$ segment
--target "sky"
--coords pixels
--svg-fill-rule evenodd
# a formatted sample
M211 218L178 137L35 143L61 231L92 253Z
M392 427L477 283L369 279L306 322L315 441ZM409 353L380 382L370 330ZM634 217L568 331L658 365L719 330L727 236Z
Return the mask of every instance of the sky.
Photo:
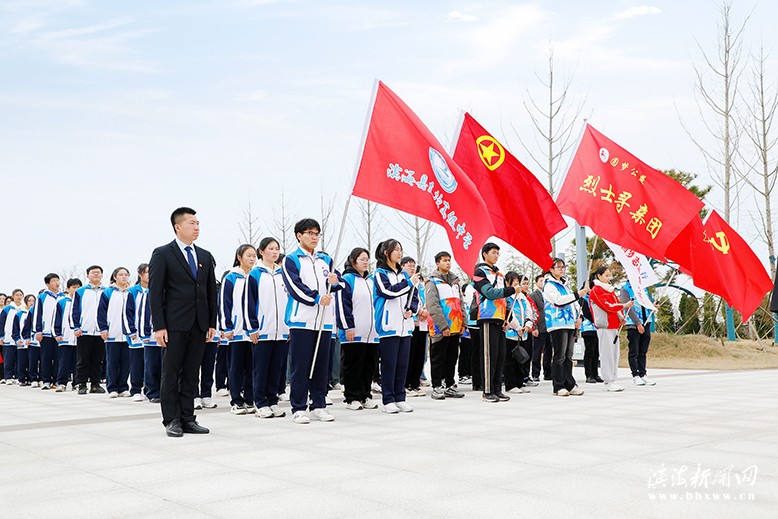
M573 133L579 133L585 115L591 124L653 167L698 172L701 184L712 184L712 174L694 140L714 148L716 144L705 130L694 89L694 66L704 66L703 52L715 55L720 4L715 1L457 1L340 1L264 0L172 1L0 0L0 192L5 208L0 233L5 252L0 255L0 291L39 289L46 273L74 274L90 264L101 264L108 273L117 266L135 267L148 259L153 248L174 238L168 214L181 204L195 208L202 225L198 244L212 252L221 268L227 268L242 238L239 226L250 203L261 235L277 235L282 193L288 219L305 216L321 218L323 205L334 204L325 233L332 250L353 175L375 79L384 80L420 117L445 146L449 145L462 110L469 111L539 177L528 150L541 153L524 102L548 96L539 79L547 75L549 48L553 48L557 78L568 83L571 117L582 107ZM751 13L744 35L743 65L762 43L769 52L776 44L771 24L778 14L778 4L736 2L732 17L739 22ZM744 189L733 214L732 223L767 264L766 248L758 237L757 203ZM365 241L357 203L352 202L340 255ZM399 237L410 250L409 231L390 210L384 210L380 238ZM428 256L447 246L442 229L436 227ZM706 201L722 210L722 190L716 186ZM767 61L768 80L778 79L776 60ZM569 158L563 157L559 184ZM740 94L747 96L747 73Z

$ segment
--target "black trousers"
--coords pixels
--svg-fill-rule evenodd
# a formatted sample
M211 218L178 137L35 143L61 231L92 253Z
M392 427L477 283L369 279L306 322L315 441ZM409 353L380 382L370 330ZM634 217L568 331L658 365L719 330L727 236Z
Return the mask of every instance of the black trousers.
M483 350L483 394L494 394L501 393L503 372L506 352L506 341L505 334L502 329L502 321L496 322L483 321L479 322L480 334L480 342Z
M423 370L425 357L425 352L427 345L428 331L420 331L417 327L414 331L411 337L411 345L408 368L406 378L405 387L409 389L420 389L420 378Z
M504 374L505 387L506 391L515 388L520 388L525 385L525 381L528 377L530 372L531 353L532 349L531 340L528 336L528 340L520 341L509 340L505 342L507 346L505 359ZM512 354L513 349L518 347L523 349L527 354L528 360L521 364L516 361Z
M533 378L539 378L542 365L544 377L548 378L552 376L552 345L549 333L545 332L540 332L538 337L534 337L532 353L532 365L531 369Z
M633 377L637 376L641 377L646 376L646 357L651 338L650 325L645 327L644 333L640 334L637 329L630 328L627 330L628 342L628 359L631 372Z
M353 401L362 402L371 397L371 385L374 376L375 364L378 354L378 343L341 343L342 361L343 368L341 374L341 381L344 386L344 399L347 404Z
M168 338L167 347L163 349L162 362L162 373L160 394L163 425L166 425L177 418L183 422L191 422L195 420L194 411L194 398L198 390L199 380L199 372L205 347L206 332L195 327L188 331L168 331Z
M101 336L83 335L77 338L77 347L76 384L80 387L86 387L88 381L92 387L100 386L100 382L105 354L105 345Z
M229 359L231 351L230 344L219 344L216 355L215 380L216 390L229 388L228 378L229 368Z
M460 339L458 365L458 375L460 378L465 376L472 377L473 373L471 367L471 357L473 345L471 337L461 337Z
M572 374L573 363L572 359L576 335L576 329L560 329L550 332L553 348L552 376L553 378L553 391L556 392L563 388L571 391L577 384Z
M588 331L581 334L583 338L585 347L584 360L585 374L586 378L596 378L598 375L599 351L599 339L596 331Z
M480 339L481 336L480 329L476 327L477 328L468 328L470 332L472 348L471 347L470 365L472 372L472 389L474 390L482 391L483 389L482 363L483 355L483 346Z
M456 386L455 371L458 355L460 335L456 335L444 336L430 345L430 356L432 385L434 388L444 386L448 388Z

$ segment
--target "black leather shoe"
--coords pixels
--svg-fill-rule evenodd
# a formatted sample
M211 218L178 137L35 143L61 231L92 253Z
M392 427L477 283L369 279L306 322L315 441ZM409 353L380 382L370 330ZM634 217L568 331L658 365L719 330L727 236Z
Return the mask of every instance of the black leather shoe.
M189 422L183 422L182 427L184 433L193 434L207 434L210 432L209 429L200 425L195 421Z
M597 380L595 378L591 377L587 377L586 379L586 383L597 383Z
M499 400L500 401L509 401L510 399L510 397L502 392L497 392L499 393L495 393L495 395Z
M482 397L482 401L488 402L491 403L496 403L500 401L500 400L496 395L492 394L483 394Z
M150 401L148 402L157 404L161 403L161 399L159 398L152 398L148 400Z
M594 378L597 383L603 383L604 381L599 375L595 377Z
M183 437L183 431L182 426L180 420L175 419L171 421L166 427L166 433L168 437Z
M92 393L99 394L103 394L107 391L99 385L94 385L96 386L92 386L89 392Z

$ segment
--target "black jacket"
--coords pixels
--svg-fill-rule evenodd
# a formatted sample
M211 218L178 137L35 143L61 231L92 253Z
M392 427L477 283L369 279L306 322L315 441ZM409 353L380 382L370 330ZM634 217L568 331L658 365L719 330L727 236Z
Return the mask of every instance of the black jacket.
M189 331L196 325L198 329L205 332L210 328L215 328L217 319L217 293L214 269L215 263L211 253L195 245L198 266L197 279L193 276L187 261L175 240L154 250L149 265L149 296L153 328L157 330L166 329L170 331Z

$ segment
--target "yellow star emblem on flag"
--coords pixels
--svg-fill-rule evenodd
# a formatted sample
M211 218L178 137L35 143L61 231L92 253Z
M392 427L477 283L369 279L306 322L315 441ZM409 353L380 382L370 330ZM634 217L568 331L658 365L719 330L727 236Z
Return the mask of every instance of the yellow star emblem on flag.
M503 162L505 158L505 150L494 138L489 135L484 135L476 139L476 143L481 160L490 171L493 171L499 167Z

